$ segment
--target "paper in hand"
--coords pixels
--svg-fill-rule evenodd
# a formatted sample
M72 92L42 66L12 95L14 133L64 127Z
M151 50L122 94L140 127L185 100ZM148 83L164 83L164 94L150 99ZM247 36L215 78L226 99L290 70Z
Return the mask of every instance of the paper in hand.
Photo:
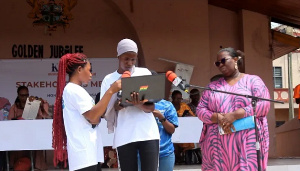
M38 111L39 110L41 101L39 100L35 100L31 102L30 103L29 98L27 98L24 110L22 116L23 119L27 120L31 120L36 118Z

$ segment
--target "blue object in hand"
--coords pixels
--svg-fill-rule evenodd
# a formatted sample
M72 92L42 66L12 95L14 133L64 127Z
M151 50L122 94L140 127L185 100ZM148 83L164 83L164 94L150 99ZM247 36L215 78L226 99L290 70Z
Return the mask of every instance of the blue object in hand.
M253 128L255 127L254 118L254 116L251 116L243 118L237 120L233 122L233 126L235 127L235 131L232 128L231 131L234 132L236 132L242 130Z

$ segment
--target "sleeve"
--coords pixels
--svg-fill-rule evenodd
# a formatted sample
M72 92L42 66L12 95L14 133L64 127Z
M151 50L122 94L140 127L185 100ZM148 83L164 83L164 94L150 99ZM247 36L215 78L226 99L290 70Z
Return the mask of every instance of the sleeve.
M270 97L270 95L268 89L265 85L261 78L257 76L254 76L250 79L251 89L252 96L269 99ZM257 117L262 117L266 116L269 111L270 107L270 103L269 101L259 100L257 102L256 109ZM242 108L246 111L245 117L251 116L255 115L253 113L253 109L251 103L247 106Z
M108 88L107 85L106 77L105 77L102 82L101 84L100 91L100 100L101 100Z
M102 82L101 86L100 95L100 100L101 100L106 92L110 87L110 84L109 86L107 79L109 78L105 77ZM114 105L115 101L117 100L116 95L113 95L111 98L109 103L108 104L107 109L105 115L109 114L110 112L114 112L115 114Z
M0 109L3 109L4 107L8 107L9 110L11 106L11 105L8 99L1 97L0 98L0 102L1 100L0 105Z
M15 104L13 104L10 109L9 111L8 120L10 120L15 117L15 106L16 108Z
M114 109L114 104L117 99L117 97L115 93L111 98L107 106L106 111L104 117L107 122L108 133L113 133L117 118L116 119L117 113ZM108 89L110 85L108 85L107 80L109 78L105 77L102 82L101 86L100 99L101 100Z
M49 116L48 112L49 114L49 103L46 101L44 101L42 105L43 109L40 107L38 113L37 117L35 118L38 119L42 119L48 117Z
M300 89L300 84L296 86L294 90L294 96L293 96L295 99L300 98L300 91L299 93Z
M175 108L171 102L169 102L169 105L164 105L168 107L164 110L166 110L164 114L164 117L177 128L178 126L178 118L177 113Z
M88 111L92 108L94 104L93 105L92 99L87 92L83 92L86 91L83 89L79 91L78 90L74 91L71 91L73 92L69 94L69 98L68 99L71 105L81 114L83 114Z
M196 110L196 113L198 117L203 123L208 124L212 124L211 119L211 118L213 114L213 112L209 110L208 105L209 105L209 101L211 93L211 91L207 90L205 90L202 95L199 103Z

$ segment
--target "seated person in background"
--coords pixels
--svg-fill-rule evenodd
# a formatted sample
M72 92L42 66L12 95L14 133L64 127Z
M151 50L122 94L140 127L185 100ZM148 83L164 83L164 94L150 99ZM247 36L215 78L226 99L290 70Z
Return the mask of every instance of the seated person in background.
M10 109L8 117L9 120L12 120L21 119L26 102L28 96L32 102L36 98L32 96L29 97L29 89L25 86L21 86L17 88L17 93L18 95L15 101L15 102ZM30 160L30 151L12 151L9 153L10 157L10 166L16 167L20 167L17 165L25 158L29 158ZM35 155L34 161L35 165L35 168L42 170L46 170L47 169L47 165L45 161L45 158L43 154L43 151L39 150L40 151L35 151L34 155ZM48 117L48 112L49 106L47 102L40 98L39 99L37 99L41 101L41 105L37 115L36 119L42 119Z
M172 103L174 106L177 112L178 117L188 117L192 116L195 117L195 115L191 110L190 108L186 103L182 102L183 98L182 99L182 94L180 91L176 90L175 89L172 93L171 98L172 96ZM175 163L185 163L184 154L186 150L194 149L195 147L194 143L174 143L175 153Z
M177 112L178 117L192 116L196 116L195 115L190 108L186 103L182 102L183 98L182 97L182 93L180 91L176 90L174 90L171 97L172 97L172 103L174 106Z
M7 120L7 118L5 118L9 116L3 116L5 115L5 112L8 112L10 110L11 106L11 105L8 99L4 98L5 97L0 97L0 121L5 120Z
M17 90L17 94L18 94L16 99L15 102L10 109L8 117L9 120L20 119L22 118L22 116L26 102L28 96L30 101L32 101L36 99L41 101L40 109L39 110L36 119L43 119L48 117L48 113L49 105L46 101L41 98L38 98L31 96L29 97L29 92L28 88L25 86L19 86Z
M8 112L10 108L11 104L10 104L9 100L3 97L0 97L0 121L5 120L7 120L7 116L4 115L8 114ZM0 171L4 170L5 166L5 153L4 151L0 151Z
M200 98L200 91L197 89L192 89L190 92L190 97L191 101L188 105L191 109L194 114L196 114L196 109L198 105Z
M298 84L294 89L294 96L292 97L294 97L297 104L299 104L298 118L300 121L300 84Z

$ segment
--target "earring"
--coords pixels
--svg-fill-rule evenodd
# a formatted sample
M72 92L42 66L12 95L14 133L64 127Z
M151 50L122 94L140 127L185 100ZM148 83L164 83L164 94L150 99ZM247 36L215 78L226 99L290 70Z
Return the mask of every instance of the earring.
M235 62L235 68L237 71L238 67L237 62Z

